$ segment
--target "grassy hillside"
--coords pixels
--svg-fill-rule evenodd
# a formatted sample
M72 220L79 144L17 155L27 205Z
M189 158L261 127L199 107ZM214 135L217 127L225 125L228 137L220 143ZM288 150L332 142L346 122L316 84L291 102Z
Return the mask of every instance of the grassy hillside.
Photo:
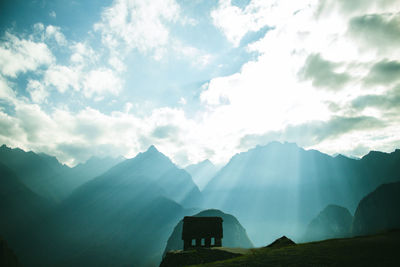
M267 248L251 249L251 253L232 259L197 266L399 266L400 262L400 254L398 253L400 245L400 231L398 230L371 236L358 237L343 239L334 239L317 242L306 243L280 248Z

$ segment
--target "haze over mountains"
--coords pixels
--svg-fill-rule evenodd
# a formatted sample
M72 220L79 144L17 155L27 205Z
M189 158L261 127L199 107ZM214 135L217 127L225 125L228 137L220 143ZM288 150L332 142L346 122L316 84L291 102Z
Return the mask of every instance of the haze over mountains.
M294 144L288 143L282 144L275 141L265 146L259 146L246 152L235 155L226 166L222 168L205 188L203 193L207 206L213 205L214 207L236 215L246 229L253 242L259 246L267 241L271 241L283 235L287 235L296 241L302 236L309 222L322 210L329 204L336 204L347 208L353 213L362 198L381 184L400 180L400 149L391 153L371 152L360 160L350 159L341 155L333 157L314 150L307 151Z
M202 181L204 188L201 192L189 173L209 173L216 170L207 161L183 170L177 167L172 161L153 146L131 159L123 160L93 159L72 169L61 164L53 157L1 146L0 212L2 219L0 233L7 241L22 263L27 265L62 266L99 266L122 265L155 266L159 264L168 239L176 226L183 216L195 214L206 208L217 208L234 216L255 246L264 246L283 234L296 241L304 237L307 227L314 218L330 204L339 205L349 210L352 215L362 199L382 184L400 180L400 149L391 153L371 152L358 161L341 156L332 157L314 150L307 151L294 144L274 142L236 155L213 177L205 175ZM398 203L382 202L396 210ZM227 235L226 242L233 238Z
M210 181L215 175L218 172L219 168L215 166L212 162L207 159L201 162L187 166L185 169L192 177L193 181L196 183L200 190L203 190L204 188Z

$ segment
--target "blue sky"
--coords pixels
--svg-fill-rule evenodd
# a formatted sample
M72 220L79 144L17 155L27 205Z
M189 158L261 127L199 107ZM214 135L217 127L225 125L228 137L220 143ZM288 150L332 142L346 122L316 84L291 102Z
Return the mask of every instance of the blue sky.
M400 3L394 0L356 1L311 0L291 1L286 0L188 1L169 0L69 1L16 1L1 1L0 9L0 142L11 146L55 155L62 162L73 165L86 160L91 156L133 156L153 144L181 166L208 158L217 163L225 162L234 154L273 140L295 142L302 147L318 149L330 154L341 153L348 155L361 156L371 150L393 151L399 144L400 58L397 48L400 44Z

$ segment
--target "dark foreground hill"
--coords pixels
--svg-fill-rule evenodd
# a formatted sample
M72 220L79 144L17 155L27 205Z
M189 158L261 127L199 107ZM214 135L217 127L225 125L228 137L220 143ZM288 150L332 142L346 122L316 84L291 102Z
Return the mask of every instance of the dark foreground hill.
M18 240L23 243L24 237L23 233L31 226L39 222L44 215L54 206L45 199L39 196L26 187L12 170L0 162L0 235L5 237L12 245Z
M14 252L8 246L7 242L0 237L0 266L11 267L16 267L21 266L19 263L18 259Z
M400 182L392 183L382 185L362 199L359 204L355 213L353 224L353 235L360 235L373 234L386 229L393 229L400 228Z
M279 266L358 266L362 267L367 266L394 266L399 266L400 258L398 251L400 243L400 231L393 231L377 235L342 239L335 239L294 245L285 247L277 248L263 247L265 248L252 249L241 256L230 259L195 266Z

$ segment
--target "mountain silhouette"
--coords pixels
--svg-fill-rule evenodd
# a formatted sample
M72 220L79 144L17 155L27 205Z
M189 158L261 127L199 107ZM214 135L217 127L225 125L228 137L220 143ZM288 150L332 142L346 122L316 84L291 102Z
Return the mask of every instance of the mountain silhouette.
M209 210L202 211L192 216L199 217L221 217L223 220L223 234L222 245L225 247L230 247L234 248L237 247L246 248L250 248L254 246L248 237L246 231L236 218L233 215L227 214L219 210L211 209ZM180 220L174 229L168 240L167 244L164 251L164 256L168 251L175 250L182 250L183 248L182 232L183 224L183 220Z
M397 204L395 197L381 198L382 214L361 200L383 183L400 181L400 149L391 153L371 152L359 160L340 155L333 157L314 150L305 150L294 144L274 142L236 155L209 181L201 193L187 171L178 168L172 161L153 146L131 159L120 160L94 158L73 168L61 164L53 157L1 146L0 151L0 217L0 235L4 236L17 255L22 264L28 266L121 266L125 265L152 266L159 264L164 250L173 249L182 242L179 235L170 233L179 230L179 221L186 215L194 214L205 207L224 210L224 215L235 214L233 234L224 233L223 246L252 246L247 234L256 245L263 246L284 235L298 243L310 222L320 214L328 205L332 204L347 208L352 214L357 208L353 228L378 230L384 227L365 224L371 214L377 214L384 221L396 221L384 212L396 214L393 210ZM343 225L338 218L346 218L345 212L338 212L338 216L332 211L325 222L321 219L321 225L328 225L327 230L337 233L336 228ZM220 211L204 211L220 217ZM234 236L233 240L229 241L229 236ZM395 193L386 193L389 197Z
M49 237L36 251L32 251L26 262L30 265L46 265L69 266L73 265L88 266L92 265L96 266L129 265L133 263L137 266L157 265L160 261L164 244L177 221L185 215L184 207L167 197L176 198L178 193L182 196L193 194L194 199L200 193L188 174L184 171L179 169L164 155L152 146L146 152L140 153L134 158L123 161L99 176L89 181L75 190L72 194L59 204L56 210L41 228L37 230L37 235ZM45 251L49 252L49 257L38 260L35 256ZM186 199L180 198L183 204Z
M400 164L400 150L390 153L372 152L359 160L352 159L342 156L332 157L315 150L305 150L294 144L273 142L265 146L258 146L253 149L233 156L226 166L221 169L205 188L202 192L206 201L204 206L217 208L236 215L247 230L251 239L259 245L271 242L280 236L287 235L296 240L301 239L304 230L309 222L324 208L331 203L348 208L353 213L361 199L379 185L386 182L399 180ZM375 158L381 165L373 163Z
M362 199L359 204L355 213L353 225L353 235L361 235L374 234L382 231L400 228L400 182L396 182L382 185Z
M0 161L9 168L15 172L22 182L30 189L36 193L50 200L57 202L65 198L75 189L79 186L102 173L117 163L122 159L104 158L106 159L93 158L82 164L78 164L74 169L60 163L56 158L43 153L37 154L31 151L26 152L18 148L12 149L4 145L0 146Z
M334 238L340 238L347 237L351 236L351 232L353 217L350 213L346 208L335 205L328 205L325 209L320 212L317 217L312 220L308 226L305 234L304 241L313 241L329 239Z

